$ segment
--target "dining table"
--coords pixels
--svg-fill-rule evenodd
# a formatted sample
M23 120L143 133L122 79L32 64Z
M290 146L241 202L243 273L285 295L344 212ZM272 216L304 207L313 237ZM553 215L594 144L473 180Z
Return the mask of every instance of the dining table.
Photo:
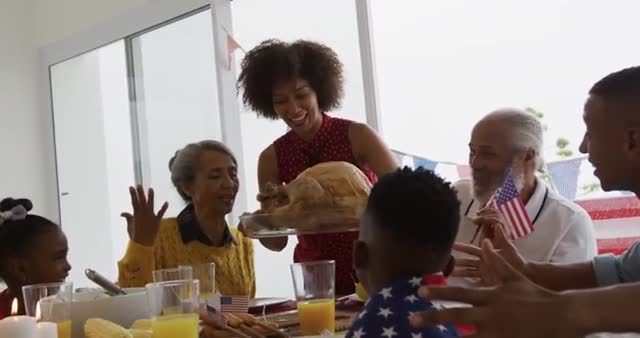
M267 304L264 306L255 306L250 309L250 313L257 317L258 319L276 324L283 332L292 337L320 337L325 335L310 336L306 336L302 334L298 318L298 311L295 301L282 299L278 301L273 300L272 304ZM335 330L334 337L344 337L350 328L357 315L364 309L364 302L360 301L354 294L349 296L343 297L336 299L335 324Z

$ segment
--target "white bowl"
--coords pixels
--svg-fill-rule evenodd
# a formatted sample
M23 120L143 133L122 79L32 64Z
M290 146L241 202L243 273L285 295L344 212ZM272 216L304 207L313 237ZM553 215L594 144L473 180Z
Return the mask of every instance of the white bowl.
M105 291L96 290L86 291L74 294L71 307L72 327L72 338L80 338L84 337L84 325L87 319L92 318L99 318L107 320L127 328L129 328L134 321L140 319L148 318L149 314L145 289L143 288L134 288L132 289L124 289L127 295L109 296L103 293Z

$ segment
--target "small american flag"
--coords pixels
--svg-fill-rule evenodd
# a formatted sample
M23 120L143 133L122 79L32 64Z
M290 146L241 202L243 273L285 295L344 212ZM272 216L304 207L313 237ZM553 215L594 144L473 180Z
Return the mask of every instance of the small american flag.
M503 215L511 230L511 236L513 240L524 237L533 231L533 225L527 212L524 204L518 193L511 170L509 170L506 178L496 197L495 201L497 208Z
M221 312L226 313L230 312L237 313L247 313L249 306L249 300L248 296L221 296L220 300L221 308Z

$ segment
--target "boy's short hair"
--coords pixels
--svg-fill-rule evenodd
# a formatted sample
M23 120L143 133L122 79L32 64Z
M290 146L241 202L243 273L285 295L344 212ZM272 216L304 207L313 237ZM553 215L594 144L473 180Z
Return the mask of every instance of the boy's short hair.
M408 167L404 167L382 177L373 187L368 200L367 213L372 217L376 227L385 235L391 236L394 241L416 248L422 248L436 257L444 259L450 255L452 246L457 235L460 217L459 211L460 205L456 192L451 185L433 172L420 167L414 170Z

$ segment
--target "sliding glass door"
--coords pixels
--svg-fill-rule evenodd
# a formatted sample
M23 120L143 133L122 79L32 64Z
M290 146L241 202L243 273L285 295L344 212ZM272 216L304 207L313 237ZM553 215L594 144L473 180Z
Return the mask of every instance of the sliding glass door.
M218 107L211 12L207 10L164 26L141 34L131 39L135 93L135 109L138 120L142 165L141 169L143 182L147 185L155 188L158 198L168 200L170 205L168 215L175 216L182 209L184 204L171 183L168 162L175 152L188 143L208 139L221 140L220 122Z
M130 210L128 186L139 183L155 188L157 199L170 201L170 208L166 216L175 216L184 205L171 183L168 162L177 150L188 143L206 139L221 139L217 94L211 10L203 9L160 26L131 36L51 66L50 73L57 162L57 174L62 226L69 239L70 261L73 266L71 278L77 286L86 286L90 284L83 274L84 268L93 268L114 281L117 276L117 262L124 253L128 239L125 221L119 216L121 212Z
M61 223L68 238L70 250L69 258L73 267L70 278L76 283L84 284L83 269L88 268L95 269L110 277L115 277L116 271L115 261L122 253L127 242L126 227L117 215L128 206L126 196L127 186L134 182L134 171L124 42L122 40L57 64L50 68L54 117Z

